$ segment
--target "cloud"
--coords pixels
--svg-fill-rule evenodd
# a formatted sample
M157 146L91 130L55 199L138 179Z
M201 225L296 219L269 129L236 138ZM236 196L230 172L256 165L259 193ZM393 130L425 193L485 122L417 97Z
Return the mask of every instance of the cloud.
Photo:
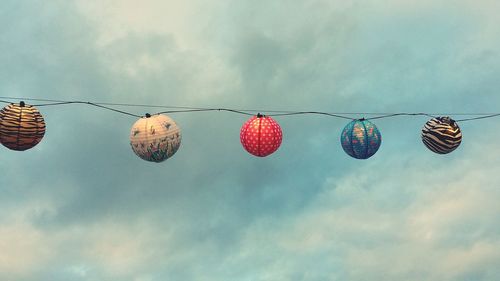
M323 192L315 197L302 212L278 222L264 218L251 225L242 240L241 248L237 250L238 265L252 262L244 272L257 280L274 280L278 279L295 280L370 280L374 278L388 280L467 280L472 277L478 280L493 280L499 273L492 265L499 261L498 251L500 244L495 215L498 211L495 200L497 193L494 159L485 162L482 170L475 169L476 164L466 160L458 161L440 169L432 166L417 165L418 171L411 166L401 165L404 160L392 157L390 161L356 170L339 179L327 179ZM484 159L488 159L488 153L476 151L469 153ZM395 183L392 174L398 174L399 183ZM416 179L424 179L428 183L424 185Z
M138 159L129 148L128 133L135 119L90 107L70 105L57 107L40 107L47 122L47 135L37 147L22 154L2 149L0 186L2 213L0 217L0 279L13 280L374 280L496 280L498 276L499 229L496 220L498 175L496 119L460 123L465 137L459 150L441 157L426 150L418 137L425 118L400 118L375 120L384 138L380 151L368 161L351 160L342 150L337 140L346 121L317 116L276 118L284 130L284 145L269 158L257 159L247 155L238 142L239 128L247 117L222 113L171 114L183 131L183 142L175 157L157 166ZM0 26L2 33L0 83L1 95L172 105L338 111L496 111L498 66L495 3L448 2L360 2L324 1L235 3L227 1L148 1L134 1L26 2L2 1ZM124 108L138 114L156 109Z

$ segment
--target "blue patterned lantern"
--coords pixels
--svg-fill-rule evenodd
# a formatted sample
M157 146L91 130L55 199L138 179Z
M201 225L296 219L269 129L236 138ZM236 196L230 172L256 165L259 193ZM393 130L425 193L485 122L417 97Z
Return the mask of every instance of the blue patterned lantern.
M376 153L379 148L381 144L381 135L379 131L375 125L369 121L364 119L354 120L345 126L341 135L341 143L344 150L348 155L357 159L367 159Z

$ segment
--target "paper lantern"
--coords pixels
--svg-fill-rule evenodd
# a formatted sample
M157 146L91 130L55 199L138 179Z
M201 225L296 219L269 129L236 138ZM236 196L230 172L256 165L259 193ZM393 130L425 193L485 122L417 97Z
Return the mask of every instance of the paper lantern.
M180 147L181 139L180 129L170 117L163 115L147 115L138 120L131 128L130 141L131 146L136 155L147 161L156 162L161 162L173 156Z
M375 125L369 121L364 119L354 120L345 126L341 135L341 143L344 150L348 155L357 159L367 159L375 154L379 148L381 144L381 135L379 131Z
M446 154L451 152L457 148L460 144L462 139L462 134L460 129L457 123L452 119L448 117L437 117L433 118L426 123L422 129L422 140L426 147L432 151L439 154Z
M240 141L246 151L255 156L262 157L268 156L274 152L280 147L282 140L282 131L278 123L270 117L259 114L252 117L241 127L240 134Z
M34 147L41 141L45 133L46 128L44 120L38 109L30 105L25 104L24 102L20 102L20 104L9 104L0 111L0 142L6 147L12 150L23 151Z

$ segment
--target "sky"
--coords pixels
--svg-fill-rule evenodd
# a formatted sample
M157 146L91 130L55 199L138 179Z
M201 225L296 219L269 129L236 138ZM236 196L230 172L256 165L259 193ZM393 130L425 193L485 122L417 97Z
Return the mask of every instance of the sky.
M498 118L460 123L464 138L458 150L446 155L435 155L421 143L420 132L428 117L397 117L373 121L383 135L380 150L369 160L355 160L343 152L338 138L347 120L318 116L275 117L285 135L280 150L265 158L252 157L241 148L238 131L248 116L217 112L170 114L182 130L182 144L175 156L160 164L143 161L132 152L129 142L129 130L137 118L83 105L40 107L48 128L42 143L22 153L0 147L0 281L109 280L141 281L174 280L241 281L414 280L492 281L500 279L500 174ZM427 0L301 1L157 0L13 1L0 1L0 96L162 105L340 112L429 112L433 113L498 112L500 79L500 2L492 0ZM138 115L150 112L152 108L126 108Z

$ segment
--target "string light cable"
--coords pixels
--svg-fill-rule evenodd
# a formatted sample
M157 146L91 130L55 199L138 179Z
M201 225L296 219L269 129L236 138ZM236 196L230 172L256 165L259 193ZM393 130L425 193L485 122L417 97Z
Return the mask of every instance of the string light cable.
M319 115L336 118L351 120L355 120L359 119L351 116L372 116L362 119L367 120L372 120L389 118L401 116L423 116L435 118L437 116L464 116L465 118L454 120L457 122L463 122L498 117L500 113L428 113L420 112L416 113L406 112L387 113L367 112L334 112L312 111L269 110L265 109L246 109L224 108L193 107L189 106L158 105L127 103L95 102L87 101L73 101L37 98L17 97L6 97L0 96L0 103L10 104L21 101L40 102L42 103L32 105L36 107L57 106L76 104L91 106L121 114L139 118L146 116L137 114L117 108L129 107L159 109L165 109L154 114L168 114L183 113L206 112L212 112L217 111L252 116L258 113L266 113L266 116L280 117L283 116L309 115Z

